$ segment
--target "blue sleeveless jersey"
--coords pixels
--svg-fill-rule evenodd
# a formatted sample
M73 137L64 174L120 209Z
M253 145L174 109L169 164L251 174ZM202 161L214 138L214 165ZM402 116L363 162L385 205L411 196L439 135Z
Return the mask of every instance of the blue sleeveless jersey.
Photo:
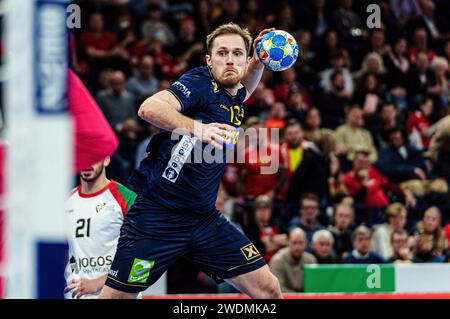
M152 137L147 148L148 155L130 178L130 183L136 187L142 196L146 197L169 209L184 210L201 214L214 212L218 189L226 164L226 157L232 155L234 149L215 150L211 145L203 143L199 140L185 135L174 136L173 132L162 131ZM215 122L228 124L237 128L241 125L244 115L243 104L246 94L246 88L241 85L235 97L230 94L213 79L208 67L198 67L186 73L173 83L168 90L178 99L182 107L182 114L206 124ZM212 154L216 160L209 158L204 158L203 153Z

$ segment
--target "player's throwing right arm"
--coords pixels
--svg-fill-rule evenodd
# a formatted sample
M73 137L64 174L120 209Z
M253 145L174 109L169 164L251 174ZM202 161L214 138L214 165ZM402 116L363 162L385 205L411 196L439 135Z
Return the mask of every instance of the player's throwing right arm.
M197 137L206 143L209 143L220 149L221 149L224 142L224 137L233 138L235 131L234 127L226 124L218 123L203 124L181 114L181 104L175 97L173 94L167 91L161 91L146 99L139 108L138 115L144 120L160 128L168 131L172 131L176 129L181 129L192 135Z

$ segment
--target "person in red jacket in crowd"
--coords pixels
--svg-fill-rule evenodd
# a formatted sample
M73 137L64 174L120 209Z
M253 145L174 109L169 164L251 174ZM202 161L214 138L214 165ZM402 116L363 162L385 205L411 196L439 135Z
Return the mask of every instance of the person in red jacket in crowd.
M426 97L422 99L419 105L419 109L411 113L407 121L407 131L410 138L411 143L419 149L427 149L430 143L432 135L435 130L435 126L430 124L428 117L432 114L433 110L433 101L430 97Z
M450 223L446 225L443 230L445 236L448 243L450 243Z
M239 188L244 191L241 192L245 200L252 200L261 195L267 195L271 200L284 200L280 191L285 182L286 176L286 162L280 149L280 145L270 139L271 133L267 128L263 128L258 117L250 117L246 122L247 129L254 129L253 134L249 132L248 136L251 136L250 141L246 146L244 154L245 160L239 167L240 173ZM264 172L264 169L275 171L274 173Z
M79 39L81 54L80 59L85 59L88 63L90 68L95 69L102 66L106 66L110 63L114 62L118 63L121 60L127 60L129 56L128 52L120 44L115 34L107 31L104 28L104 18L101 12L94 12L89 17L88 25L89 29L80 34L80 41Z
M382 206L388 206L390 201L385 191L390 190L395 194L405 196L405 201L407 205L415 206L416 201L412 193L408 190L404 190L389 182L388 178L381 174L371 163L369 157L369 152L364 150L360 150L356 152L352 170L344 174L343 181L350 195L354 198L356 202L367 205Z

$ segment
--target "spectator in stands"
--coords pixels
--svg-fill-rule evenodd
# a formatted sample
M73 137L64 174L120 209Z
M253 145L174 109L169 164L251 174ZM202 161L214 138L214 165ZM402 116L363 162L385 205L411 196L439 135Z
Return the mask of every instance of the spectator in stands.
M336 147L336 141L333 132L325 131L308 145L308 147L303 153L303 158L297 169L292 175L291 181L287 193L287 201L291 203L298 203L302 194L309 193L314 193L321 201L328 193L328 180L330 165L330 154L334 152Z
M331 13L327 5L327 0L313 0L310 8L306 8L299 13L299 23L301 27L311 31L313 38L320 38L324 35L331 25Z
M318 47L316 56L314 64L316 70L320 71L325 69L330 66L330 56L332 52L338 52L338 48L343 52L346 59L348 59L348 54L345 50L340 48L338 36L336 30L329 28L325 33L322 42ZM345 65L349 66L346 60Z
M274 128L283 129L285 125L286 112L286 108L284 103L282 102L274 102L271 108L267 118L264 123L264 127L265 127L270 130L270 129Z
M434 172L436 175L445 179L448 185L450 185L450 116L448 115L439 120L436 124L436 131L431 140L429 148L425 155L432 161ZM447 114L449 114L450 109L447 109Z
M283 129L283 139L284 141L281 145L281 151L286 167L286 180L280 191L285 201L286 196L291 179L292 175L300 164L303 158L304 147L303 132L301 124L295 119L289 119L286 123Z
M433 86L435 79L434 75L429 66L430 65L429 58L426 52L421 51L417 53L417 57L409 70L406 81L407 85L406 89L408 93L409 98L416 101L428 93L433 93L429 92L429 88Z
M129 57L129 61L132 68L137 68L141 60L144 56L148 54L149 47L149 43L139 38L136 34L136 32L132 26L127 28L120 31L118 39L120 42L120 46L125 49Z
M280 146L276 141L272 141L270 137L270 133L267 129L262 127L259 117L249 117L245 123L247 127L246 133L249 137L249 141L244 152L244 162L239 165L240 172L239 177L239 187L242 192L243 197L247 200L252 200L261 195L266 195L273 199L277 199L282 200L285 195L280 192L286 178L286 159L284 159ZM276 165L280 165L275 173L262 172L264 168L268 169Z
M361 69L355 72L353 76L354 76L355 80L358 80L362 78L365 74L370 73L376 74L380 79L384 79L383 78L386 73L386 69L385 69L382 57L378 53L374 52L369 52L364 58L362 62Z
M357 151L353 162L353 166L352 170L346 173L343 179L344 183L348 190L350 196L354 198L357 203L361 203L372 206L386 206L390 203L387 193L388 190L397 195L405 196L405 201L408 205L415 206L416 201L412 192L406 188L403 190L395 184L391 184L388 179L377 170L371 163L368 152L363 150L364 151Z
M397 20L400 27L406 26L408 22L413 18L415 18L421 14L421 9L419 5L417 0L389 0L390 6Z
M345 257L352 249L352 239L351 241L352 233L350 227L353 222L354 218L354 212L353 208L349 205L345 203L341 203L336 205L333 213L333 220L332 225L329 226L328 229L332 234L334 239L334 243L333 248L337 256L341 257Z
M245 233L254 244L266 261L269 262L273 255L281 248L287 246L287 234L280 234L278 228L274 225L272 215L272 201L267 195L261 195L256 198L253 205L254 217L254 223L250 223L244 230Z
M432 43L443 39L443 35L440 31L438 26L435 20L435 5L433 0L423 0L419 1L421 9L421 14L417 18L412 21L412 24L415 25L421 26L425 29L427 33L427 37L430 41Z
M294 119L290 119L285 124L283 132L284 142L282 145L282 151L286 153L285 156L288 161L288 173L289 177L298 167L302 161L303 157L304 150L303 143L303 130L301 125L298 121ZM286 182L289 183L289 178Z
M341 0L339 8L334 13L332 16L333 22L336 29L340 38L345 40L346 42L350 43L363 36L365 37L367 36L367 32L363 23L361 19L357 13L352 9L353 4L353 0Z
M354 89L354 85L352 76L348 68L345 67L345 55L343 50L338 49L330 53L329 61L330 67L322 71L319 75L321 80L320 85L325 92L329 92L333 90L331 75L337 71L341 71L344 78L345 85L342 94L348 97L352 95Z
M214 28L222 24L232 22L239 24L243 23L242 22L241 11L241 6L240 1L236 0L225 0L221 3L222 11L220 15L214 22Z
M391 239L392 253L388 260L393 263L412 263L413 254L409 246L409 239L407 231L403 229L399 229L393 231L391 235Z
M94 12L89 17L89 30L85 31L80 34L80 49L82 53L81 59L87 59L90 69L97 71L109 65L115 65L120 64L120 60L127 60L129 56L127 52L124 48L120 47L116 35L110 32L104 30L104 19L102 13L98 12Z
M369 39L370 49L369 47L369 52L374 52L380 55L382 57L380 58L384 58L391 52L391 48L390 45L386 42L386 38L385 29L380 28L376 28L371 31Z
M311 243L313 234L317 231L326 228L318 222L318 218L320 211L319 201L317 196L310 193L305 193L301 198L299 202L300 204L299 212L298 216L293 217L289 223L288 228L292 229L296 227L300 227L306 234L309 243Z
M293 10L291 4L288 2L281 2L277 7L276 14L276 18L274 22L274 26L278 29L283 30L285 30L292 33L296 30L298 30L298 26L297 21L295 18Z
M404 230L407 220L407 212L406 207L402 204L397 202L391 204L387 207L384 215L386 223L381 224L373 226L372 247L374 252L376 252L386 259L390 258L393 254L393 247L391 244L392 235L394 231L400 230Z
M403 123L404 123L403 117L402 117L401 113L396 105L392 103L386 102L381 105L380 117L381 119L381 127L375 132L375 136L376 141L381 148L387 145L389 141L389 132L394 128L399 128L402 133L403 131L406 135L406 128Z
M271 107L275 101L275 95L272 89L268 87L262 80L258 85L251 97L244 103L245 109L245 113L247 118L253 117L255 116L259 116L262 112L270 110Z
M304 105L308 108L312 105L309 95L306 89L299 83L297 78L297 74L294 68L290 68L280 73L280 79L279 84L275 85L274 91L276 100L280 101L287 105L289 104L289 94L293 91L297 91L301 93L303 98Z
M289 91L288 99L289 103L287 104L288 110L288 117L296 118L296 119L301 121L304 117L306 113L312 106L311 101L308 100L308 95L304 94L308 92L306 90L295 87Z
M315 264L316 260L313 255L305 251L308 241L305 232L299 228L294 228L289 233L288 242L288 246L279 250L272 258L269 264L272 272L278 279L283 293L303 292L304 288L303 281L303 266L307 264Z
M414 179L427 180L427 170L421 152L411 146L405 144L404 137L401 130L397 128L393 128L389 133L389 143L386 147L382 147L380 151L378 165L381 170L389 179L393 183L399 183Z
M348 92L345 91L345 80L343 72L341 70L337 70L332 73L330 77L331 85L331 90L325 93L318 98L318 107L321 112L323 119L323 127L333 129L344 123L345 114L345 110L350 100Z
M449 68L449 64L447 59L443 57L438 56L433 59L431 66L431 70L433 71L435 79L435 85L428 89L428 93L435 97L436 97L437 106L439 110L445 109L450 101L450 86L448 74Z
M441 224L442 218L441 211L436 207L430 207L425 211L423 220L417 223L416 229L414 234L416 243L414 253L413 262L441 262L445 259L442 254L446 246L445 238Z
M316 259L318 264L335 264L340 263L340 257L333 255L333 248L334 240L333 236L330 231L326 230L325 228L314 233L312 239L312 252Z
M197 30L196 26L195 21L192 17L188 16L183 18L179 22L179 34L176 45L172 46L170 51L172 56L176 59L179 64L185 65L189 68L192 68L203 65L203 59L205 49L204 40L197 38Z
M406 83L406 76L410 67L410 64L408 60L406 55L407 51L407 40L401 36L400 38L396 39L394 43L393 48L388 54L385 59L385 64L388 70L389 77L387 79L388 83L390 83L392 87L405 87Z
M419 150L427 149L431 140L431 136L435 131L436 127L430 124L429 118L433 112L433 100L429 97L425 97L420 101L419 105L418 110L412 112L408 118L407 123L407 130L410 142L413 146Z
M430 63L436 55L434 51L429 48L429 39L426 27L419 24L420 25L412 26L413 30L414 29L413 33L413 37L411 45L408 51L408 56L411 63L413 64L417 62L420 53L424 53L427 57L427 59Z
M360 105L354 105L349 107L347 111L345 124L341 125L336 129L337 151L339 155L343 155L349 162L353 161L356 151L360 150L364 150L369 152L370 161L375 162L378 157L378 153L376 149L370 132L363 128L364 122L363 112L359 106Z
M175 36L170 28L163 20L163 12L162 8L159 4L155 3L149 3L147 10L147 19L143 23L141 28L141 32L143 37L146 41L151 42L157 40L165 47L169 47L175 44L176 40Z
M120 71L114 71L110 77L110 88L100 91L97 96L96 99L101 109L111 126L118 133L125 132L134 135L137 128L135 102L132 94L125 89L125 75Z
M365 117L368 118L372 117L378 110L377 106L384 96L384 92L383 85L380 81L379 76L375 73L371 72L367 72L360 77L357 83L357 85L352 99L352 103L361 105Z
M322 128L321 130L321 115L319 109L315 107L312 107L306 111L303 124L304 139L307 141L310 141L318 138L323 130Z
M360 225L354 230L352 234L352 241L353 249L350 254L345 257L342 262L349 264L378 264L387 262L383 257L376 253L371 250L371 238L372 234L370 229L364 225Z
M443 229L444 234L448 245L450 245L450 223L446 225ZM450 248L449 246L448 248Z
M262 9L260 5L258 0L249 0L244 2L245 9L242 12L242 17L246 26L251 34L256 34L265 27L264 15L261 9Z
M198 28L199 38L202 39L206 39L206 36L212 32L213 31L213 27L211 19L212 7L209 1L210 0L201 0L197 2L197 3L195 19L196 19L196 25Z
M329 197L328 199L329 203L339 203L343 199L348 196L349 196L349 192L347 187L344 182L344 176L342 171L340 167L340 163L338 157L331 153L330 158L330 173L328 178L329 192Z
M317 79L317 72L314 68L314 64L316 53L312 46L312 41L311 32L304 29L302 29L297 32L293 34L298 38L299 43L302 43L302 59L301 63L294 64L295 71L298 75L302 82L305 86L309 87L315 84Z
M145 55L140 61L138 68L137 73L129 79L126 87L128 92L129 92L133 95L136 105L140 100L153 94L157 92L159 82L154 73L154 59L149 55Z

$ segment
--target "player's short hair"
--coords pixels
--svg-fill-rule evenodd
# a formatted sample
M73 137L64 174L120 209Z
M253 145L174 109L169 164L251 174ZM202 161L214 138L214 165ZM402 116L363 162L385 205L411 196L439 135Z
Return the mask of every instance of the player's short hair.
M250 53L251 45L253 40L251 35L247 28L243 29L237 24L233 23L226 23L228 24L223 24L218 27L206 37L206 46L208 54L211 55L211 52L214 40L219 36L229 34L237 34L243 38L246 49L247 55L251 54Z

